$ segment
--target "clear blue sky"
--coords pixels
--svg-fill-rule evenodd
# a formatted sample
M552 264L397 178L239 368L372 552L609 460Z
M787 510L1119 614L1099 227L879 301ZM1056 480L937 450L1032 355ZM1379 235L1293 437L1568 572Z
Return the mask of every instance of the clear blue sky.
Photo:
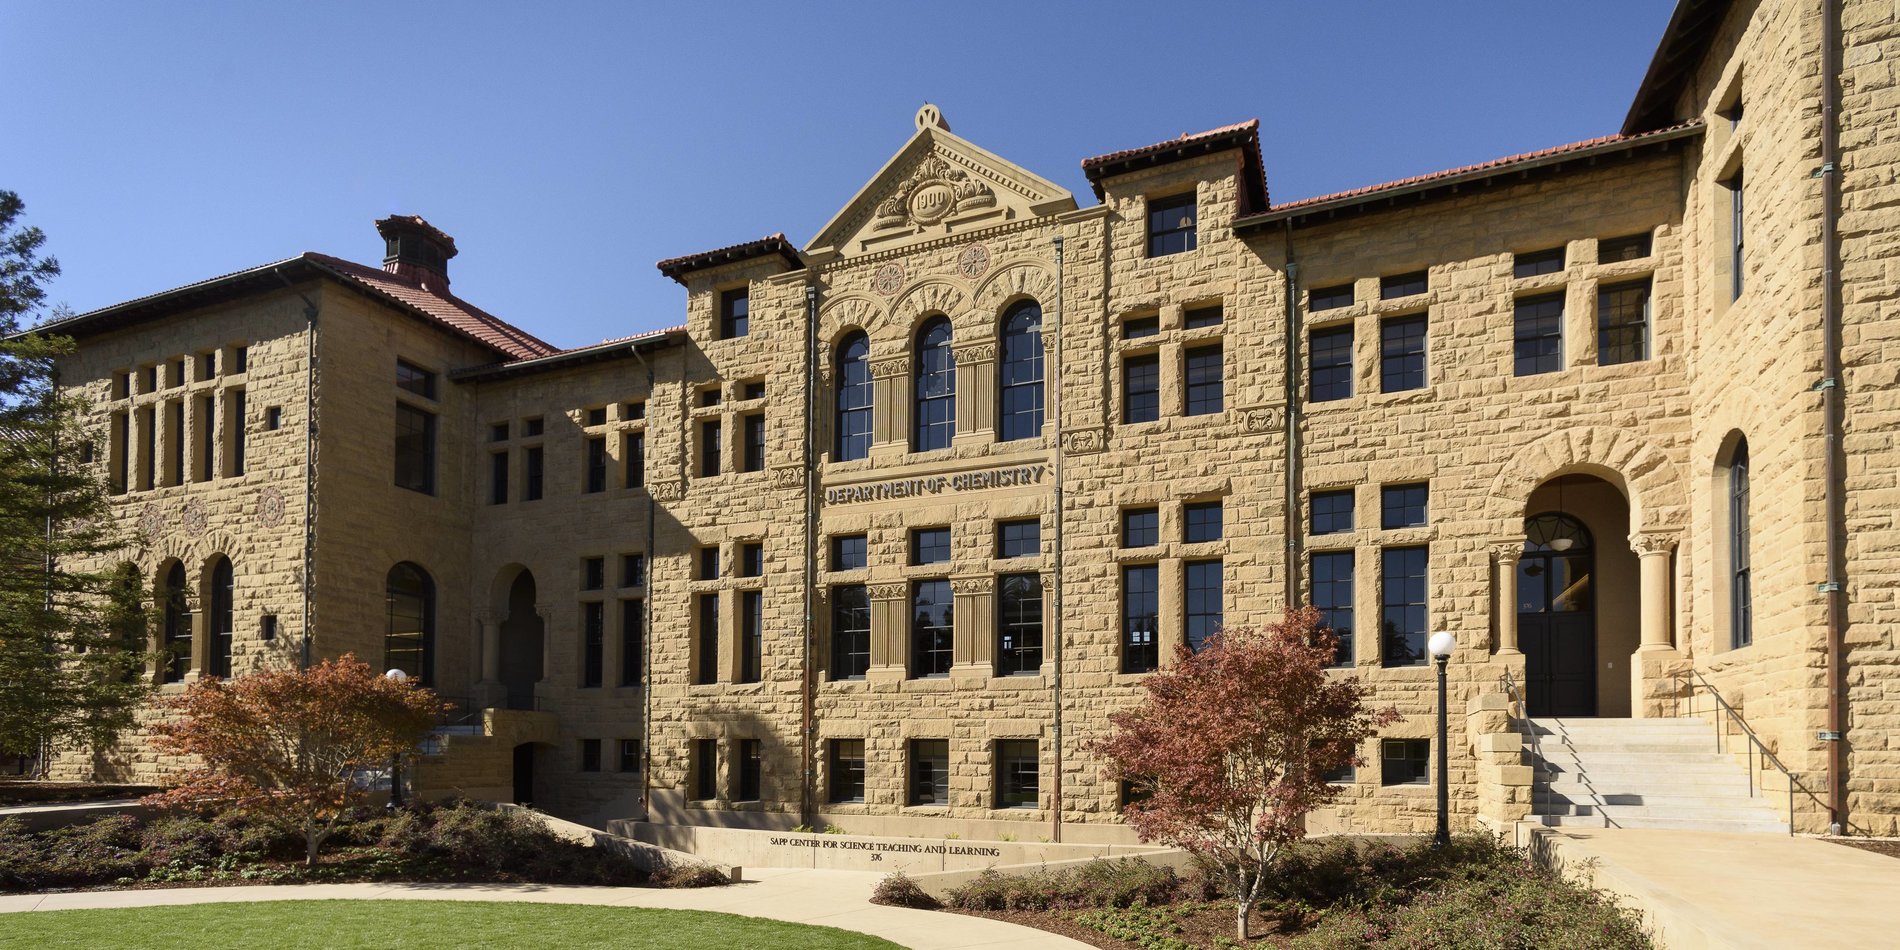
M8 92L0 186L20 193L66 271L49 296L82 311L314 249L374 265L383 251L370 222L389 213L420 213L458 239L455 292L559 345L572 346L681 321L685 293L653 268L654 261L782 231L801 247L904 141L920 102L935 101L957 133L1067 187L1092 204L1080 159L1258 116L1270 193L1285 201L1616 131L1670 12L1669 0L1456 0L1281 0L1246 3L488 3L104 3L0 0L0 78Z

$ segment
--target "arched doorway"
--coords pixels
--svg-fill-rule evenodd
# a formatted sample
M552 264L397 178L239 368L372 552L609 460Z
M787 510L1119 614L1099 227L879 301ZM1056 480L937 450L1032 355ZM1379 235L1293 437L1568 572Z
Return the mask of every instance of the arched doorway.
M1518 632L1525 659L1528 714L1534 716L1576 717L1597 715L1595 549L1589 530L1575 517L1548 511L1525 520L1525 547L1518 563Z
M523 710L534 709L535 685L543 678L544 638L543 620L536 611L537 588L532 574L524 568L514 579L509 589L507 618L502 622L500 651L501 679L507 691L507 708Z

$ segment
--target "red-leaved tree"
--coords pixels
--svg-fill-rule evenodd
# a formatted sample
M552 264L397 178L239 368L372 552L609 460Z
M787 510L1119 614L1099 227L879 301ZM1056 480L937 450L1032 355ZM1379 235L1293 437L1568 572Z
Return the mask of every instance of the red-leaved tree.
M1237 936L1248 940L1250 913L1259 896L1264 876L1285 844L1303 837L1305 815L1334 798L1338 790L1324 779L1328 772L1357 762L1357 746L1397 718L1396 709L1369 710L1367 688L1354 677L1327 672L1335 657L1335 636L1321 625L1317 610L1288 610L1281 622L1259 629L1230 626L1193 653L1182 647L1173 666L1150 675L1143 683L1148 695L1138 707L1111 715L1112 735L1087 746L1107 761L1109 777L1132 782L1137 793L1123 814L1143 840L1167 844L1204 857L1222 870L1237 897Z
M304 835L308 864L314 865L322 843L368 794L360 774L387 766L395 754L414 749L433 727L446 707L429 689L383 677L350 654L301 670L267 670L227 680L209 679L164 702L172 716L156 725L160 751L197 758L199 766L172 777L169 789L152 797L154 804L191 809L235 808Z

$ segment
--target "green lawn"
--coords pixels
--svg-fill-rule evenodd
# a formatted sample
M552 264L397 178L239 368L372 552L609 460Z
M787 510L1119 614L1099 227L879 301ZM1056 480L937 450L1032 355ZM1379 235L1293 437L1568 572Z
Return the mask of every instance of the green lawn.
M34 912L0 915L0 947L36 948L83 947L93 950L308 948L364 948L414 950L518 947L546 950L569 948L609 948L669 950L741 950L764 947L773 950L889 950L897 945L869 936L846 931L707 912L524 903L437 901L339 900L236 903L123 909Z

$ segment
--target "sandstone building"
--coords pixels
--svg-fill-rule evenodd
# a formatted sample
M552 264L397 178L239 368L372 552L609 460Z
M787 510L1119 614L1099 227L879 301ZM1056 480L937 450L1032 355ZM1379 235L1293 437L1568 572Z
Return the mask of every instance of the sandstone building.
M803 247L780 235L660 262L687 293L683 325L575 349L557 349L450 292L455 240L416 216L383 219L381 269L313 252L84 314L56 326L81 342L61 372L97 404L96 460L143 541L126 556L156 583L168 663L153 671L163 688L344 651L419 675L467 713L420 761L423 789L537 803L572 818L775 828L833 823L867 833L1125 840L1116 788L1082 747L1177 645L1311 600L1348 636L1340 658L1407 717L1373 744L1324 823L1385 831L1429 826L1434 696L1426 633L1455 633L1452 772L1459 823L1520 818L1536 808L1531 760L1503 706L1521 699L1529 716L1633 720L1707 714L1777 822L1893 835L1900 816L1900 518L1900 327L1893 256L1900 239L1900 26L1893 3L1682 0L1620 132L1587 141L1302 201L1271 201L1253 121L1083 161L1093 202L962 138L929 106L906 145ZM64 755L60 769L146 775L163 767L135 736L121 748ZM1744 720L1789 777L1740 736Z

